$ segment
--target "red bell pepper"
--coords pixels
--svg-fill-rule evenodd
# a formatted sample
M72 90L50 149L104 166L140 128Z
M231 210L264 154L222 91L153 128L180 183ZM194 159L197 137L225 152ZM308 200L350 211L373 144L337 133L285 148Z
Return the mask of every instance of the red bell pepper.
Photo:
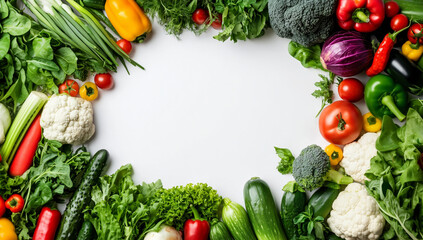
M363 32L372 32L381 26L385 17L385 11L384 4L383 0L339 0L339 1L336 13L339 25L342 29L347 30L355 29L356 31Z
M6 203L6 208L10 210L10 211L14 213L19 212L23 209L24 205L24 200L21 195L17 194L13 194L6 200L5 205Z
M0 196L0 218L3 216L6 210L4 199Z
M47 207L43 207L41 211L40 215L37 221L37 225L33 236L33 240L54 240L57 228L60 223L61 215L60 211L58 210L53 210Z
M194 218L192 219L187 220L184 225L184 240L207 240L209 235L210 229L210 225L207 220L200 218L200 216L198 212L195 208L191 206L192 211L194 215Z

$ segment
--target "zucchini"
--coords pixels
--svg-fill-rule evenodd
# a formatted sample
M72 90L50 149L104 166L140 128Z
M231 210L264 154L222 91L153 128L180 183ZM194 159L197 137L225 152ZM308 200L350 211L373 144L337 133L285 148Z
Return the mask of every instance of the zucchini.
M75 239L81 224L83 213L83 211L90 202L91 196L91 190L93 185L95 185L99 178L107 161L108 157L108 152L104 149L98 151L91 159L89 164L86 170L79 186L74 193L71 199L67 205L64 213L56 240L64 240Z
M210 229L209 239L212 240L231 240L232 238L232 237L229 231L224 223L220 221L215 221L217 222L213 222Z
M282 198L281 205L281 211L282 225L285 232L289 240L290 239L294 239L297 231L297 228L293 220L298 214L304 212L307 202L307 197L306 193L297 190L293 192L285 191Z
M340 191L339 189L328 188L326 187L321 187L313 194L309 200L308 205L312 205L314 212L314 217L321 216L324 218L326 218L330 212L332 208L332 205L334 201L337 197Z
M82 225L76 240L88 240L97 239L97 236L96 231L93 225L90 221L86 220L85 220Z
M222 219L224 223L227 227L235 240L257 240L248 217L247 213L243 207L239 204L235 202L232 202L229 198L225 198L223 201L222 215Z
M273 196L267 183L259 178L256 177L251 179L245 184L244 189L244 197L246 209L256 235L258 240L287 240L286 236L283 229L279 213L276 207Z
M104 10L105 8L105 4L106 0L82 0L83 6L86 7L100 10Z

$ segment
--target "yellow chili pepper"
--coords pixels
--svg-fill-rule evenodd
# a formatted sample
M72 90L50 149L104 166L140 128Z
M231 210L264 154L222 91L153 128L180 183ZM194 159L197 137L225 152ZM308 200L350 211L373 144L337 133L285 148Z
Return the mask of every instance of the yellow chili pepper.
M368 113L364 114L363 117L363 129L367 132L377 132L381 130L382 123L381 120L372 115L369 111Z
M105 10L110 21L121 37L129 41L133 41L139 36L151 31L151 23L148 17L144 13L137 3L133 0L106 0L105 6Z
M409 59L413 61L418 61L422 55L423 53L423 45L418 46L418 48L416 49L414 49L412 44L410 41L406 41L402 46L402 54Z
M17 235L15 232L15 228L12 222L6 218L0 218L0 239L3 240L18 240Z
M343 153L342 149L334 144L329 144L325 149L326 154L329 156L331 166L337 166L339 163L343 158Z
M88 83L84 83L79 90L80 97L86 100L91 101L95 100L98 96L98 90L97 86L94 83L90 82L86 82Z

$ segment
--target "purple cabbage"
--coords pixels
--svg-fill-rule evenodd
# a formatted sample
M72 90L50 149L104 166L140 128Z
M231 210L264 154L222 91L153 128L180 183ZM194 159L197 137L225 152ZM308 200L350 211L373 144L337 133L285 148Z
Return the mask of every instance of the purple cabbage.
M337 75L344 77L347 77L355 75L366 69L371 63L373 59L373 52L371 44L362 34L356 31L340 31L328 38L324 43L320 57L323 67Z

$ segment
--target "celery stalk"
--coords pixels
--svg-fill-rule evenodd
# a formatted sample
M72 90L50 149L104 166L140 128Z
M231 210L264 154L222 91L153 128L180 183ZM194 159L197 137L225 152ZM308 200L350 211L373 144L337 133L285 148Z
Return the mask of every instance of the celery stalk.
M11 126L8 132L4 143L0 150L0 155L8 165L13 158L16 152L19 145L26 133L29 127L46 102L48 101L48 97L43 93L35 91L32 91L27 98L13 121Z

